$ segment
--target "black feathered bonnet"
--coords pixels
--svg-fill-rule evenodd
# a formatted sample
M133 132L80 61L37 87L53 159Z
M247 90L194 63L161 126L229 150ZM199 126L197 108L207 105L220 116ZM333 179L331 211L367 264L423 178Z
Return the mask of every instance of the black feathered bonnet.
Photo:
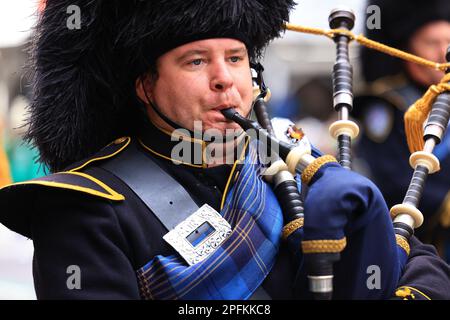
M380 9L381 29L367 29L367 23L365 33L369 38L403 50L408 50L408 43L411 36L422 27L431 22L441 20L450 21L450 0L369 0L366 5L377 5ZM363 47L361 52L363 72L364 78L368 81L373 81L384 76L391 75L398 73L402 70L402 61L374 50ZM370 12L367 17L371 16L374 12Z
M135 96L135 80L154 68L157 57L178 46L197 40L222 37L235 38L245 43L251 59L258 59L269 41L279 36L295 2L289 0L85 0L47 0L37 26L32 46L33 89L34 95L30 108L29 129L26 138L40 150L40 161L48 165L53 172L61 170L65 167L92 154L119 136L132 135L143 116L142 107ZM81 29L71 29L67 27L68 19L74 14L67 8L74 5L80 7Z

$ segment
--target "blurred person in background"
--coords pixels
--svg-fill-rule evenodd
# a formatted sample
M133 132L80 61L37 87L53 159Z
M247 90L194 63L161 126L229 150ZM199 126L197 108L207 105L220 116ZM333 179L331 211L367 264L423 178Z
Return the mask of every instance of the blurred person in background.
M329 127L331 123L335 121L336 115L332 104L333 98L331 84L329 77L325 78L315 77L299 87L295 94L295 97L297 102L298 118L296 122L296 126L302 129L308 136L313 145L327 154L336 154L336 141L329 133Z
M424 94L429 86L439 83L444 74L443 72L391 57L373 50L362 48L362 65L363 75L368 84L364 91L355 101L354 113L361 119L363 132L357 150L358 156L366 162L370 176L381 190L389 206L402 203L413 172L408 160L410 155L405 135L403 116L408 107ZM450 43L450 0L417 1L403 0L398 1L372 0L367 4L379 6L381 14L381 29L366 29L366 34L369 38L439 63L446 63L445 56L447 47ZM419 209L425 214L425 223L418 231L417 236L426 242L435 244L440 254L450 261L449 248L450 220L450 136L448 130L445 137L435 149L434 154L440 159L442 171L428 176Z
M37 149L30 146L23 138L23 137L27 129L24 119L25 120L26 107L29 102L27 98L21 95L17 95L14 99L11 104L9 115L10 122L9 125L9 134L5 148L9 159L10 159L10 168L12 180L14 182L20 182L44 176L47 173L45 165L37 161L39 155Z
M11 178L10 173L9 162L4 149L3 141L2 136L3 126L1 116L0 119L0 187L1 187L10 183L11 183Z
M8 107L6 88L0 77L0 187L11 183L10 167L8 158L6 153L5 144L6 123L7 105ZM0 68L1 66L1 60L0 62ZM0 56L1 58L1 51Z
M307 135L310 142L317 148L327 154L336 154L336 141L329 133L329 127L331 123L335 121L336 114L332 105L333 97L331 82L328 74L326 77L315 76L297 85L295 90L277 104L270 104L273 101L269 101L270 107L273 107L272 112L276 119L282 118L291 121Z

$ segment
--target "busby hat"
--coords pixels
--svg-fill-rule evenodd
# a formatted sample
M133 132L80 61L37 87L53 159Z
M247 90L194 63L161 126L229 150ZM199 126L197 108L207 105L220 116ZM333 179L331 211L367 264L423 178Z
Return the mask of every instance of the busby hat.
M403 50L408 50L408 43L411 36L422 27L431 22L441 20L450 21L450 1L446 0L399 0L395 1L389 0L369 0L367 5L377 5L380 9L380 20L381 24L379 29L373 28L369 29L367 23L365 33L369 38ZM372 81L384 76L395 74L401 71L402 64L400 60L364 47L362 53L363 75L367 81ZM373 15L374 11L369 10L367 18Z
M142 107L135 95L135 80L156 66L155 61L162 54L180 45L197 40L220 37L235 38L246 44L250 57L257 60L269 41L279 36L295 2L290 0L115 0L47 0L37 26L32 48L33 85L34 97L30 106L29 129L26 138L39 148L41 161L49 166L52 171L58 171L73 162L83 159L120 135L132 135L136 127L143 117ZM68 28L68 22L78 12L80 20L79 28ZM69 7L79 9L70 12Z

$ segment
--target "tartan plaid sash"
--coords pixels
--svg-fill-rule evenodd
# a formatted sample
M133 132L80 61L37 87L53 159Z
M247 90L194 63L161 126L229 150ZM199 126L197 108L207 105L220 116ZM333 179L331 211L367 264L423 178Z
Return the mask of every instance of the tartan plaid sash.
M248 299L261 284L274 265L279 246L283 221L281 209L275 196L271 189L262 179L260 172L262 167L257 158L257 147L251 142L249 152L244 162L243 167L234 185L228 194L221 214L230 224L233 230L231 234L219 248L209 257L205 260L189 267L179 255L162 256L158 255L137 271L139 285L141 297L145 299L179 299L196 300L219 299Z

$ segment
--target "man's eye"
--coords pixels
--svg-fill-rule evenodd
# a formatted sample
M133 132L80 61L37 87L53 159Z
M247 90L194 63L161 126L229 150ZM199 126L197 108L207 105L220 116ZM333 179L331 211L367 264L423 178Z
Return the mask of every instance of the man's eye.
M202 61L201 59L194 59L196 60L192 60L190 63L190 64L198 66L199 65L203 62Z
M243 59L240 58L242 57L236 56L234 56L230 58L230 61L233 62L237 62Z

